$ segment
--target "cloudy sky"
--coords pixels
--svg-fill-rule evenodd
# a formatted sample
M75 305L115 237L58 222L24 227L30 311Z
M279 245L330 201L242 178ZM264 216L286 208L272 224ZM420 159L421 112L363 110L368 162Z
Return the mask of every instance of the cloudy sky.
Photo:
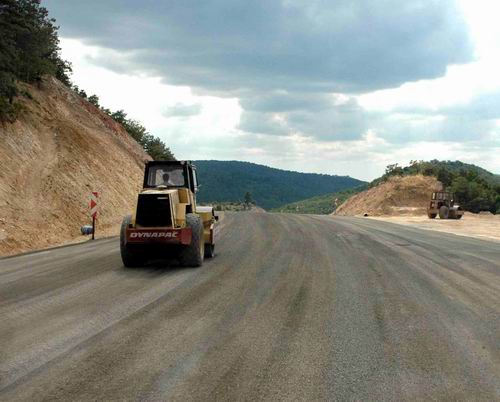
M89 93L97 93L103 105L113 110L123 109L168 144L179 159L245 160L291 170L348 175L366 180L378 177L389 163L407 164L412 159L461 159L500 173L500 2L485 0L302 0L212 0L208 1L98 0L44 0L44 4L59 23L63 56L74 64L74 82Z

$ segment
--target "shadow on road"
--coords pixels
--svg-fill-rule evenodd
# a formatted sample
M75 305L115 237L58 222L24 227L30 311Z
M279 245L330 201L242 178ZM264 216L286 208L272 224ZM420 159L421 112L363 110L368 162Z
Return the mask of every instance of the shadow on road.
M121 265L118 270L121 274L128 276L131 274L141 276L161 277L164 276L171 275L178 272L186 272L196 270L200 267L188 267L182 266L178 260L172 259L153 258L147 261L143 266L133 267L126 267Z

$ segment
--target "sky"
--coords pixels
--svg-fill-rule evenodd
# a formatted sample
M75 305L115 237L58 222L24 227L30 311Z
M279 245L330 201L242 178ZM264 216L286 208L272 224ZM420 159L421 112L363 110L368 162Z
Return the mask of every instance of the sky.
M380 176L389 163L408 164L411 160L450 159L473 163L500 174L500 23L500 2L487 0L416 0L405 2L398 0L254 0L166 1L142 0L41 0L60 26L62 56L73 63L72 81L89 94L97 94L102 105L113 110L122 109L168 145L178 159L242 160L295 171L347 175L368 181Z

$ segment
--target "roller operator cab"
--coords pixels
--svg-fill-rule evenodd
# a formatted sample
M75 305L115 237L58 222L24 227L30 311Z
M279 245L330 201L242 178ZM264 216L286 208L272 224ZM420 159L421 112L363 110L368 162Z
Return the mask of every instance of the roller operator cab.
M120 246L123 263L126 267L139 266L152 258L176 258L185 266L201 266L205 258L210 258L214 257L215 243L214 235L215 224L218 219L212 206L197 206L196 197L198 186L195 166L189 161L151 161L146 164L142 191L139 193L135 214L124 217L120 235Z

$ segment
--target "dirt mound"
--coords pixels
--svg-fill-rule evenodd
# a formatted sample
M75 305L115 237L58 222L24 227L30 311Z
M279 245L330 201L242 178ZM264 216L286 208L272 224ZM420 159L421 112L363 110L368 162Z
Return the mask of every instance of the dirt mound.
M418 215L426 213L426 206L431 192L441 189L441 184L433 177L418 175L401 177L397 176L390 177L387 181L367 190L353 196L348 199L339 207L335 213L337 215L346 215L350 216L357 215L379 216Z
M143 164L149 157L121 126L97 108L77 95L55 79L49 77L39 88L25 86L33 99L23 101L23 111L18 121L12 124L0 124L0 158L1 162L0 177L0 255L8 255L23 251L59 244L80 236L79 229L82 224L89 223L88 203L91 191L99 191L101 195L101 209L98 224L101 232L115 233L124 215L132 210L142 179Z

